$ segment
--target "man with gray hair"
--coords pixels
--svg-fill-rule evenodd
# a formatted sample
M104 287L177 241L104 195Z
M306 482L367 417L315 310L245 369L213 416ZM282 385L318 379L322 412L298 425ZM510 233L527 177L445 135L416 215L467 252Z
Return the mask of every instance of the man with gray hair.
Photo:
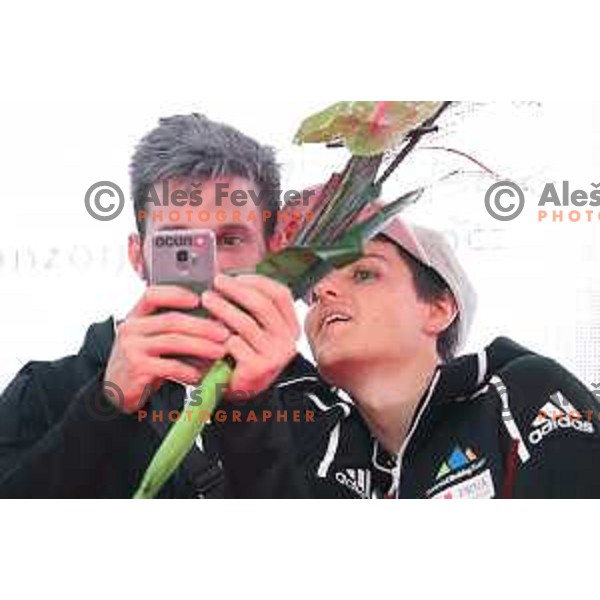
M110 320L91 326L79 354L54 362L29 363L6 389L0 400L0 497L131 497L170 425L165 416L184 407L185 387L197 384L212 361L231 355L237 363L230 389L255 396L270 389L279 377L294 379L313 371L307 362L295 355L300 330L289 289L257 274L232 277L226 273L251 271L265 255L277 221L280 180L274 152L229 126L216 123L199 114L166 118L138 144L130 169L137 232L129 236L128 255L135 272L148 284L144 294L122 322ZM217 241L217 276L212 289L200 296L182 287L149 285L150 241L153 232L170 229L211 229ZM161 497L218 497L226 494L219 462L202 451L202 439L162 491ZM261 201L240 206L221 193L223 189L242 191ZM211 317L202 319L190 313L202 306ZM201 185L202 203L193 202L194 192ZM141 420L140 415L152 408L152 419Z

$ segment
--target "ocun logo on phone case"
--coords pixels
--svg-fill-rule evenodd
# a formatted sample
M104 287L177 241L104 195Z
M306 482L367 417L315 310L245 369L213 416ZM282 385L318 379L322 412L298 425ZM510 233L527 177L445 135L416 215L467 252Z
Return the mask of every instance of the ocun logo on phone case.
M217 272L217 262L216 235L210 230L179 230L177 231L156 231L152 233L153 238L152 243L150 279L152 285L176 285L191 289L198 293L210 288Z
M171 235L166 237L159 237L155 238L155 246L160 248L161 247L192 247L190 246L202 247L204 244L204 240L201 238L197 238L196 240L191 236L175 236Z

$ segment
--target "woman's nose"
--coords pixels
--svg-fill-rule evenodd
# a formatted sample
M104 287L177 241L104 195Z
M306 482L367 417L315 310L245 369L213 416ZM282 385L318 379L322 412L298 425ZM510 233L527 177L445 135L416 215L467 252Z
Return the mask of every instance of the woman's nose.
M337 282L337 273L331 273L317 284L313 289L311 298L313 302L321 301L326 298L336 298L340 295L339 286L339 282Z

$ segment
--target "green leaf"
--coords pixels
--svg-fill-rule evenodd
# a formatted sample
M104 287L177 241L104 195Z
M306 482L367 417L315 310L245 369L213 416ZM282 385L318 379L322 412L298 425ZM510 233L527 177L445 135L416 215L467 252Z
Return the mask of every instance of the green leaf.
M257 273L278 281L289 287L295 299L302 298L321 279L334 269L341 268L359 260L362 255L362 242L357 236L331 246L325 247L292 247L270 256L261 262L257 267Z
M151 499L156 497L164 485L176 470L192 448L198 435L202 432L206 424L205 414L212 415L232 377L234 368L232 360L228 359L216 362L204 378L201 384L202 394L202 402L185 408L180 418L170 429L147 469L136 493L133 499Z
M372 216L346 230L346 232L339 243L349 246L360 244L363 248L368 241L372 239L385 229L390 220L411 205L417 202L422 196L425 190L422 187L405 194L395 201L383 206Z
M306 119L302 124L295 138L296 143L316 143L343 142L354 156L373 156L394 148L412 131L424 121L433 116L442 103L434 101L342 101Z

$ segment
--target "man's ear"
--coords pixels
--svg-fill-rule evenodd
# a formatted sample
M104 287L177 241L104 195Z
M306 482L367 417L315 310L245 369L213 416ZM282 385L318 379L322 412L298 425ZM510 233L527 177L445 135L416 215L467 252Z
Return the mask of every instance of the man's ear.
M128 239L128 255L130 263L137 274L142 280L147 282L147 273L143 249L143 243L139 234L131 233Z
M439 335L451 326L458 316L458 308L455 300L453 296L450 292L446 292L437 299L427 303L428 310L425 328L426 332L433 335Z
M297 237L300 229L304 226L306 219L305 215L299 218L291 211L286 212L284 211L275 231L269 240L268 249L269 253L277 253L290 246Z
M285 231L278 229L273 234L268 241L267 247L268 253L276 253L280 251L287 245L287 241Z

